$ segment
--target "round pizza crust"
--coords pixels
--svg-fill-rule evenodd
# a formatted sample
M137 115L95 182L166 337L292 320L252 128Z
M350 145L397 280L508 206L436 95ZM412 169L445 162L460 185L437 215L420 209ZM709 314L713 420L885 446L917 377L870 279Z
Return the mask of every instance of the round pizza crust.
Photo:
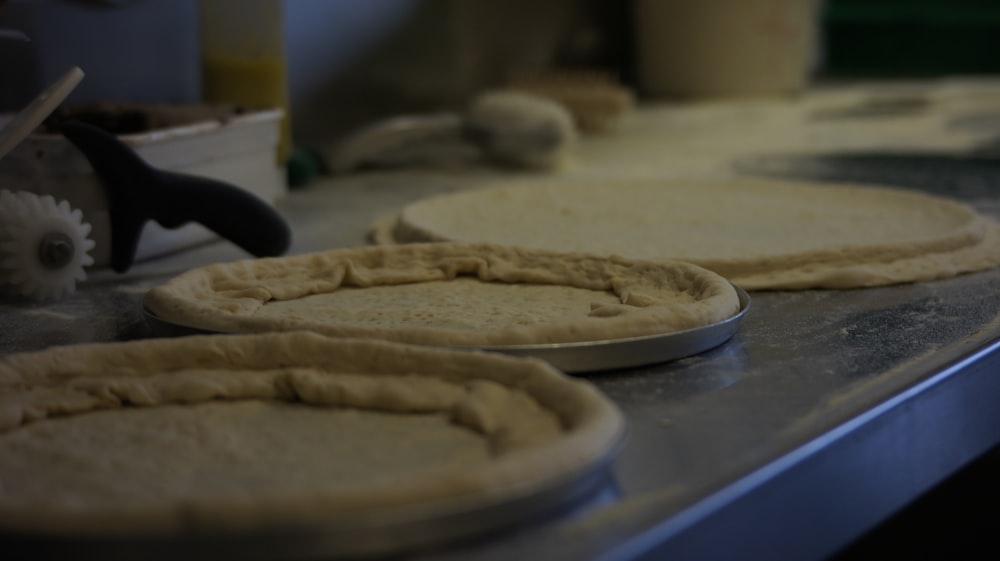
M368 340L334 339L306 331L257 335L212 335L64 347L0 358L0 531L7 535L73 535L105 536L198 534L238 536L266 530L363 525L361 521L411 521L452 511L473 515L478 509L526 497L608 465L623 437L624 421L617 407L588 383L562 374L540 360Z
M734 317L741 308L735 287L724 278L701 267L677 261L649 262L622 258L535 250L491 244L424 243L342 249L300 255L217 264L190 270L149 290L144 299L145 307L160 320L211 331L241 333L306 329L332 336L377 338L403 342L451 346L492 346L602 341L668 333L709 325Z
M470 243L501 243L552 251L571 251L648 260L682 260L708 268L747 290L863 287L939 279L1000 265L1000 225L965 205L941 197L881 186L742 179L723 181L523 181L429 198L406 206L397 216L377 222L372 230L375 241L383 244L445 240Z

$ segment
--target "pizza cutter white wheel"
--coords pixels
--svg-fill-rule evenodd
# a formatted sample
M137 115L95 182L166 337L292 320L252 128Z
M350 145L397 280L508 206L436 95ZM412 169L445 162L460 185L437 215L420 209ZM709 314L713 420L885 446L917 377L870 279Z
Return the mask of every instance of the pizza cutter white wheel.
M82 221L82 211L72 208L67 201L57 201L51 196L21 191L0 190L0 292L11 293L39 300L55 299L74 291L77 282L86 279L85 267L93 264L93 259L88 253L96 243L88 237L91 225Z

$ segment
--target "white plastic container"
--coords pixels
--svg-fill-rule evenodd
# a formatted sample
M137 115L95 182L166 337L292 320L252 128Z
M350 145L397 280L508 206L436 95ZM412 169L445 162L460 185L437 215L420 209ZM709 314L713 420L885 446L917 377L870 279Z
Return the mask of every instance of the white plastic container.
M281 109L271 109L237 114L225 119L193 119L188 122L135 134L122 134L117 137L130 146L150 165L162 169L217 179L248 191L273 204L287 193L284 168L278 165L274 156L280 135ZM0 188L17 191L24 190L38 194L48 194L81 210L92 227L90 237L97 243L91 254L95 261L94 267L105 267L110 263L111 237L108 200L101 182L81 153L61 135L36 133L31 135L0 161ZM136 262L172 252L214 239L216 235L198 224L192 223L176 229L166 229L151 221L144 228L135 257ZM0 117L1 123L9 117Z
M289 104L289 91L285 47L284 16L285 0L199 0L199 21L202 79L202 99L208 103L236 104L252 107L280 107L286 116L281 121L280 135L276 155L277 161L284 164L290 156L292 149L292 137Z

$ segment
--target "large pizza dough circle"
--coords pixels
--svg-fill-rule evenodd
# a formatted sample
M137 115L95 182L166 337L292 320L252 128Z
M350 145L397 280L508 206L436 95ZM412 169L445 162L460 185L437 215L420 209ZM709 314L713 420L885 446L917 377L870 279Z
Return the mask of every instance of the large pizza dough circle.
M406 206L395 219L375 225L375 241L389 243L437 240L496 243L559 251L581 251L643 259L678 259L707 267L746 289L847 288L936 279L1000 265L1000 226L966 206L944 198L887 187L748 179L723 181L594 181L572 182L544 181L517 182L429 198Z
M662 334L711 325L731 318L741 309L737 292L725 278L692 264L670 261L652 262L486 244L430 243L352 248L283 257L216 264L187 271L148 291L143 303L162 321L214 331L240 333L305 329L333 336L369 337L413 343L453 346L493 346L603 341Z
M385 516L390 527L395 507L412 509L404 520L439 515L450 508L468 513L560 485L605 463L617 448L625 424L617 408L590 384L564 375L540 360L365 340L333 339L309 332L235 336L218 335L64 347L0 358L0 532L63 535L118 535L224 531L241 532L308 527L331 529Z

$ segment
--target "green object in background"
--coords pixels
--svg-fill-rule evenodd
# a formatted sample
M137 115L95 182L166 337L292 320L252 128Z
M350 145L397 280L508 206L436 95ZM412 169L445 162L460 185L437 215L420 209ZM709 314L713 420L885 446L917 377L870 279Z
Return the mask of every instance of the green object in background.
M294 148L286 164L287 183L290 188L301 187L306 185L325 171L319 157L311 151Z
M826 0L824 16L824 75L925 76L955 74L1000 74L1000 2L993 0Z

